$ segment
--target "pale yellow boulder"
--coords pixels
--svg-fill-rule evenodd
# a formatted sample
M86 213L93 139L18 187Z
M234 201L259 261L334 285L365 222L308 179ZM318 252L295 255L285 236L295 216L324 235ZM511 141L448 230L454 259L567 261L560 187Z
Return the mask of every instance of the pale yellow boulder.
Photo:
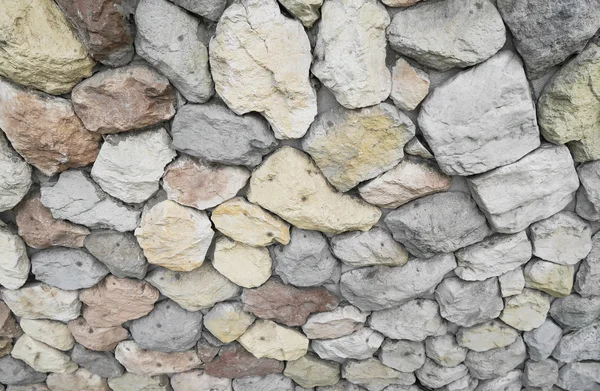
M340 379L340 375L341 367L339 363L331 361L323 360L312 354L307 354L296 360L287 362L286 367L284 371L284 375L290 378L302 387L310 389L314 387L335 385Z
M284 361L295 360L303 356L307 353L309 340L304 335L293 329L282 326L274 322L267 320L257 320L238 340L242 346L256 357L259 358L265 357Z
M548 296L541 292L531 289L524 288L521 294L511 297L505 300L505 305L504 309L498 318L518 330L524 331L528 331L541 326L545 320L550 307L550 302Z
M459 345L478 352L481 352L496 348L501 348L510 345L515 341L519 334L515 329L497 320L492 320L470 327L464 328L460 328L456 334L456 340Z
M538 259L534 259L527 264L524 269L525 287L536 289L555 297L563 297L568 296L571 292L573 287L575 270L573 265L562 265Z
M271 274L272 261L268 250L264 247L254 247L234 241L225 237L221 237L216 241L213 263L214 268L231 281L237 285L247 288L253 288L261 285L268 280Z
M67 351L73 348L75 342L71 332L66 324L60 322L48 320L41 320L21 319L20 324L21 327L24 332L31 337L52 347L62 351Z
M241 336L254 321L255 317L251 314L243 310L243 305L237 302L233 303L217 303L203 318L205 328L213 335L222 342L227 343L232 342Z
M62 352L32 338L26 334L19 338L15 344L11 354L16 359L22 360L38 372L71 373L78 369L78 365L70 359L68 355Z

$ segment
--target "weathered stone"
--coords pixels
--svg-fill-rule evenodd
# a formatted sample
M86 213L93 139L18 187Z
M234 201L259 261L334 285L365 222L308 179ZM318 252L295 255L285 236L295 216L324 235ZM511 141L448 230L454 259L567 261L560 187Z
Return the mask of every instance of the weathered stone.
M29 190L32 182L31 177L31 169L28 164L24 161L22 157L13 150L2 132L0 132L0 211L10 210L19 203L25 196Z
M49 184L41 187L41 201L44 206L49 208L54 218L67 220L93 228L104 228L113 229L123 232L132 230L137 227L140 215L140 211L125 205L102 191L100 187L92 181L87 172L80 170L70 170L61 174L57 182L53 185Z
M211 343L215 342L211 339L209 342L207 335L211 335L213 339L212 334L207 332L203 332L203 337L198 343L196 349L198 355L201 361L206 364L214 360L217 355L220 352L221 348L220 346L216 346Z
M434 159L433 155L420 139L417 137L415 137L406 144L404 149L406 154L427 159Z
M92 373L85 369L81 368L74 372L67 374L53 373L48 376L47 380L47 384L51 391L111 391L107 384L106 380Z
M140 375L154 376L164 374L177 373L199 368L202 364L196 353L192 350L183 352L168 353L146 350L143 349L133 341L121 341L115 349L115 357L126 369L129 372Z
M452 382L441 388L440 387L440 391L474 391L479 384L479 380L473 378L467 374L459 379Z
M323 0L282 0L281 4L306 27L309 29L320 16L319 10L323 3Z
M431 359L427 359L424 365L419 369L415 373L421 384L427 387L436 388L440 388L457 380L468 374L468 368L463 364L451 367L445 367L439 365Z
M335 385L331 386L323 386L315 388L318 391L364 391L364 388L356 384L351 383L345 380L342 380ZM399 389L399 391L404 391L403 389ZM394 388L389 390L394 391ZM410 390L410 391L414 391L416 390ZM421 391L417 390L415 391Z
M120 326L110 327L91 327L84 318L80 317L68 323L68 326L75 340L80 344L89 349L102 352L106 351L110 351L114 349L120 341L127 339L129 334L127 330Z
M537 361L543 360L548 358L560 340L562 335L562 331L560 327L550 319L546 319L542 325L532 330L523 333L523 338L527 346L530 359Z
M412 372L422 367L426 359L425 347L423 342L408 341L404 340L396 341L386 339L381 346L380 352L378 356L381 362L387 366L402 372Z
M6 356L10 354L13 348L13 340L10 338L4 337L0 337L0 357L2 357Z
M574 288L582 297L595 296L600 296L600 233L597 233L592 239L592 249L584 261L582 261L577 273Z
M50 176L70 168L85 166L95 161L99 150L100 136L89 132L84 127L80 119L76 115L71 104L68 100L21 87L0 79L0 127L10 142L13 148L24 158L26 162L36 167L46 175ZM30 6L41 11L50 0L38 0L37 7ZM20 0L11 4L20 4ZM0 74L2 67L0 58ZM39 23L43 23L41 18Z
M600 390L600 363L594 362L583 362L581 363L577 363L567 364L560 369L559 373L559 377L556 385L566 390L581 391L596 391Z
M591 221L600 221L600 162L596 161L580 165L577 169L581 186L577 193L577 200L576 211L579 216Z
M281 373L284 368L284 363L275 359L267 358L257 358L238 344L231 344L223 347L215 359L205 364L205 371L208 375L224 378L238 378L252 376L263 376L274 373Z
M21 319L20 325L25 334L36 340L44 343L49 346L62 351L67 351L72 349L74 345L74 339L68 327L63 323L55 321L44 320Z
M351 334L339 338L324 340L312 340L311 345L312 349L323 359L341 362L347 359L368 359L377 351L383 342L384 338L381 334L369 328L365 327Z
M231 282L215 270L210 263L205 263L200 267L189 272L177 272L162 268L158 268L149 273L146 280L156 287L162 294L168 297L185 309L189 311L197 311L201 309L212 307L215 303L227 300L236 296L240 293L240 288Z
M76 344L71 353L72 360L85 369L94 374L103 378L114 378L123 375L124 369L115 358L113 354L109 352L98 352L87 349L81 345Z
M244 304L244 309L251 312L258 317L265 319L270 319L289 326L299 326L305 324L309 315L314 312L320 312L332 310L337 307L339 301L337 297L322 287L301 289L280 283L275 280L271 279L258 288L252 289L245 289L242 295L242 301Z
M204 212L182 206L170 200L165 200L155 205L142 215L140 227L135 230L135 235L149 263L157 265L176 271L190 271L200 267L203 263L214 234L210 220Z
M490 233L485 217L481 213L469 195L459 192L444 192L446 193L433 194L411 202L391 212L386 216L384 221L393 234L394 239L404 244L409 252L418 257L426 258L431 257L438 253L448 253L480 241ZM456 218L461 221L460 227L455 224Z
M423 341L429 336L438 336L447 333L446 324L439 314L439 308L437 303L433 300L421 299L416 299L403 304L397 307L373 312L370 317L369 322L370 327L393 339L404 339L414 341Z
M593 360L600 361L600 346L598 342L600 339L600 321L596 322L575 332L569 334L563 335L560 341L552 353L552 357L562 362L568 363L576 361Z
M427 95L429 91L429 86L430 82L427 73L417 68L413 67L403 58L399 58L396 62L392 69L392 83L390 96L396 106L402 110L411 111L415 109ZM385 3L390 1L386 0Z
M138 5L135 12L136 32L135 42L136 52L167 77L182 95L189 101L199 103L206 101L215 93L208 64L208 50L198 35L201 26L199 20L167 0L141 0Z
M21 385L9 385L6 390L9 391L51 391L46 385L46 383L37 383L39 384Z
M12 314L8 306L2 301L0 301L0 337L14 338L19 336L23 333L20 328Z
M65 17L56 4L50 0L38 0L35 4L25 1L16 1L5 4L4 11L0 23L0 35L3 41L3 49L0 55L0 75L21 84L37 88L55 95L68 93L79 80L91 76L94 65L94 61L90 59L84 46L77 38ZM45 129L51 128L48 122L44 122Z
M461 327L456 334L456 340L459 345L467 348L473 351L480 352L484 352L491 349L498 348L502 348L513 343L519 335L518 331L497 320L492 320L474 326L465 328Z
M78 292L66 291L41 283L36 283L21 288L17 290L2 289L2 299L16 316L27 319L47 319L58 320L64 322L77 318L81 310L81 303L78 298Z
M534 222L547 218L561 210L574 199L574 192L578 186L578 181L571 156L567 148L563 146L556 146L549 144L542 144L539 148L516 162L467 179L472 194L478 205L486 215L491 226L496 232L509 233L515 233L521 231Z
M353 383L358 384L366 388L370 391L381 391L386 387L393 384L406 385L412 385L415 381L415 376L411 373L405 373L394 370L384 365L377 359L372 358L361 361L356 361L350 360L345 363L342 368L342 376L349 381Z
M234 341L245 332L250 325L254 322L255 318L252 314L245 312L241 303L217 303L204 317L204 326L208 331L222 342L229 343Z
M296 383L305 388L311 388L319 386L335 385L340 379L340 364L333 362L322 360L312 354L308 354L294 361L288 361L283 374L292 379Z
M525 279L523 273L523 269L520 267L508 272L503 274L498 277L498 281L501 289L502 297L514 296L520 294L525 286Z
M141 279L145 276L147 268L147 263L142 250L135 238L131 233L123 233L116 231L102 230L100 231L94 231L85 238L84 244L87 250L95 257L108 267L111 273L117 277L128 277Z
M428 259L413 259L405 265L401 267L374 266L353 270L343 274L340 281L340 289L344 298L363 311L384 309L398 306L433 290L442 280L445 274L453 270L457 266L453 254L441 254ZM386 291L386 296L380 293Z
M591 324L600 314L600 297L594 296L585 298L576 294L572 294L568 296L554 300L551 305L550 312L553 319L563 327L569 329L577 329L585 327Z
M550 302L548 296L538 291L525 288L520 295L513 296L505 300L505 305L503 310L499 317L504 322L518 330L527 331L534 329L540 326L545 320L550 307Z
M28 278L31 265L27 253L25 244L17 234L13 233L7 228L0 226L0 254L3 254L0 258L0 285L8 289L14 290L23 286Z
M36 340L25 334L17 340L12 350L11 355L15 358L23 361L37 371L42 372L67 373L71 373L78 369L78 365L71 360L69 356L43 343Z
M244 187L250 176L250 172L246 168L238 167L224 166L206 163L201 160L182 155L166 167L162 183L162 187L166 192L169 199L183 205L202 210L214 207L234 197Z
M287 146L281 148L267 158L259 168L254 171L250 183L250 187L247 195L249 200L278 215L298 228L322 231L326 233L338 233L355 230L368 230L378 221L381 214L380 210L348 195L338 193L334 191L317 167L307 155L291 147Z
M531 233L533 248L533 254L540 258L552 262L564 265L574 265L582 259L586 257L592 248L591 231L589 224L580 218L575 213L569 212L560 212L547 219L532 224L531 229Z
M104 278L110 271L100 262L88 253L80 249L58 248L53 248L40 251L32 255L31 262L32 272L35 276L37 280L64 290L74 290L92 287Z
M451 0L440 3L434 2L424 2L413 7L402 9L396 14L387 30L387 37L392 49L408 57L413 58L428 67L443 71L456 67L464 68L482 62L496 53L505 44L505 28L499 13L491 2L474 0L463 1L459 0Z
M214 268L234 283L245 288L252 288L259 287L268 280L271 274L272 261L268 250L264 247L255 247L234 241L226 237L222 236L217 239L212 263Z
M363 313L355 307L348 305L347 306L339 307L332 311L312 314L302 327L304 334L311 339L329 339L342 337L350 334L362 328L367 318L367 314Z
M520 391L522 388L522 371L518 370L514 370L509 372L505 375L492 379L480 381L478 387L475 389L478 391Z
M312 59L309 40L300 23L282 15L275 0L255 0L229 6L222 16L210 44L210 61L211 71L218 94L233 111L239 115L253 111L261 113L269 122L277 138L299 138L303 136L317 113L316 95L309 82L309 70ZM229 38L233 36L239 38L234 40Z
M271 374L264 377L247 377L239 379L235 379L233 382L233 391L252 391L256 390L267 391L294 391L294 385L292 380L282 375Z
M533 361L529 360L525 363L523 381L525 386L542 388L549 387L555 384L558 378L558 372L559 368L557 362L551 359L547 359L542 361Z
M200 370L193 370L193 371L178 373L172 376L171 383L174 391L231 391L231 380L227 379L214 377L207 374Z
M94 327L112 327L117 326L126 321L139 318L149 313L153 308L155 303L159 297L159 292L149 284L145 282L108 275L104 280L95 286L81 291L79 295L80 300L87 305L83 311L83 316L90 325Z
M468 350L457 343L455 337L449 333L445 335L439 336L428 337L425 343L426 355L429 358L439 365L446 367L455 367L464 361Z
M555 297L564 297L570 294L573 286L574 276L574 266L570 265L561 265L538 259L533 259L524 267L525 287L536 289Z
M0 382L7 385L27 385L42 382L44 382L47 374L38 372L22 361L16 359L9 355L7 356L0 358Z
M477 379L490 379L506 375L509 372L525 361L527 355L526 347L520 335L513 343L507 346L500 348L491 349L483 352L469 351L464 364L469 368L470 375Z
M238 340L243 347L258 358L264 357L288 361L295 360L303 356L307 352L309 340L302 334L290 328L285 327L269 320L261 320L256 321Z
M139 375L127 372L121 376L116 378L108 379L108 383L112 391L171 391L171 389L168 376L164 375L156 376L149 376Z
M360 196L369 203L386 208L396 208L418 198L431 194L448 190L451 185L452 179L444 174L432 163L426 160L418 158L405 158L397 166L391 169L367 183L359 187Z

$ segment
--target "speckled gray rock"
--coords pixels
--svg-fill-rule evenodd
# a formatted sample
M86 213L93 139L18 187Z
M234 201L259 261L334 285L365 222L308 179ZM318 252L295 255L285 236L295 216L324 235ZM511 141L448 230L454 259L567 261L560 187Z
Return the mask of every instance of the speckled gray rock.
M504 307L500 293L498 283L496 278L492 278L482 281L467 282L455 277L445 279L436 287L435 297L440 306L440 312L442 317L454 323L465 327L469 327L482 322L496 318L500 313Z
M579 329L590 325L600 314L600 296L593 296L585 298L576 294L572 294L563 298L559 298L553 301L550 308L550 314L554 320L564 328L571 329Z
M589 221L600 221L600 161L588 162L577 167L577 171L581 185L577 193L577 202L576 211L578 215Z
M523 382L525 386L543 388L550 387L556 383L558 376L559 367L557 362L551 359L547 359L540 361L534 361L528 360L525 364L523 378Z
M521 391L522 387L522 370L514 370L507 373L506 375L498 377L494 379L480 381L478 387L477 385L476 391Z
M474 201L466 194L458 192L446 192L427 196L408 203L389 213L384 220L386 224L392 232L394 239L405 245L409 252L418 257L428 258L438 253L448 253L480 241L490 233L485 218L478 209ZM461 221L460 225L454 224L457 220Z
M144 349L166 352L178 352L185 351L195 346L201 337L202 327L202 314L200 311L190 312L182 308L171 300L165 300L155 305L153 310L146 316L132 321L130 328L131 335L140 347Z
M507 297L520 294L523 290L525 286L525 280L523 272L523 269L520 267L503 274L498 277L498 281L500 286L502 297Z
M533 254L542 259L552 262L564 265L573 265L587 256L591 249L592 245L591 237L592 233L589 224L574 213L570 212L560 212L547 219L538 222L531 225L531 237L533 248Z
M461 363L465 360L468 349L457 344L455 337L451 334L447 334L440 336L433 336L428 338L425 342L426 356L438 364L444 367L453 367Z
M562 333L562 329L554 322L550 319L546 319L542 325L532 330L523 333L523 338L527 346L530 359L538 361L543 360L549 357L554 349L561 339Z
M74 290L92 287L105 277L109 272L108 268L88 253L80 249L62 248L43 249L35 254L31 258L32 272L38 280L50 285L66 290Z
M583 362L577 363L567 364L560 368L558 380L556 384L563 389L571 391L600 391L600 363L594 362Z
M11 209L19 203L27 193L32 182L31 175L31 168L23 159L19 154L12 149L3 133L0 133L0 212Z
M320 232L304 230L295 227L291 229L290 241L288 245L278 245L273 248L272 255L275 262L275 273L280 276L284 283L302 287L317 286L327 282L331 282L338 283L340 272L339 264L331 252L325 238Z
M586 297L596 295L596 296L600 295L600 233L598 233L592 238L593 243L591 252L588 255L581 263L578 271L576 277L574 288L581 296Z
M201 105L188 104L179 109L174 119L172 127L173 148L184 153L214 162L232 165L243 165L253 167L259 164L262 160L262 156L273 150L278 145L266 121L260 116L255 114L237 115L221 103L211 102Z
M351 303L364 311L385 309L400 305L433 290L438 283L442 280L445 274L453 270L457 266L453 254L441 254L428 259L413 259L401 267L374 266L357 269L344 273L340 281L340 287L343 297Z
M459 379L468 374L468 369L463 363L453 367L444 367L439 365L431 359L427 359L424 365L419 369L415 373L421 384L427 387L434 388L440 388L450 383Z
M46 377L45 373L38 372L22 361L16 359L9 355L0 358L0 383L8 385L24 385L37 383L45 381Z
M105 265L106 265L112 274L120 278L129 277L141 279L145 276L148 265L144 256L142 250L133 234L109 230L99 230L87 235L84 241L84 245L88 251Z
M226 0L169 0L187 10L203 17L212 21L218 21L225 8L227 3Z
M440 317L438 304L434 300L420 299L415 299L394 308L373 312L369 320L369 326L390 338L395 339L403 339L415 341L422 341L429 336L439 336L445 334L447 330L445 321Z
M381 346L378 356L381 362L387 366L402 372L413 372L425 364L426 356L424 344L422 341L416 342L418 341L399 340L397 341L386 339Z
M291 379L279 374L270 374L263 377L258 376L250 377L245 377L233 380L232 384L233 386L233 391L258 391L256 390L265 391L294 391L294 384Z
M98 352L88 349L81 345L76 344L71 352L71 359L81 367L85 368L90 372L104 378L112 378L120 376L124 373L124 369L111 352Z
M467 355L465 364L469 369L471 376L478 379L491 379L495 377L504 376L510 371L514 369L520 364L525 361L527 355L525 344L520 336L516 341L506 347L493 349L483 352L470 351Z
M365 327L349 335L334 339L322 340L312 340L311 345L312 349L323 359L342 362L346 359L368 359L377 351L383 342L384 338L381 334L369 328Z
M474 391L479 383L479 380L473 378L467 374L461 378L452 382L445 386L439 389L439 391Z
M600 320L575 332L563 336L553 352L552 357L560 361L568 363L576 361L593 360L600 361L600 344L597 342L600 341Z

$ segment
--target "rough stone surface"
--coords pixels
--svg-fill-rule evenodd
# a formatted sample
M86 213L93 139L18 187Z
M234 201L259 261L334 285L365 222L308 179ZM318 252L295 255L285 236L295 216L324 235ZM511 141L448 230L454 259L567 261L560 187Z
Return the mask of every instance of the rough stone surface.
M425 351L428 358L429 358L439 365L446 367L455 367L465 360L468 349L459 345L456 341L455 337L449 334L446 334L442 336L428 337L425 343Z
M305 388L312 388L318 386L326 386L336 384L340 379L340 364L328 361L322 360L312 354L308 354L296 360L287 362L286 367L283 374L292 379L296 383Z
M589 224L580 218L575 213L569 212L560 212L546 219L531 225L531 233L533 249L533 254L540 258L552 262L564 265L574 265L582 259L586 257L592 248L591 231Z
M582 261L577 273L574 288L581 296L586 297L595 295L600 297L600 234L597 233L593 238L592 243L592 249L584 261Z
M31 259L31 271L35 275L36 279L50 285L66 290L73 290L89 288L95 285L105 277L109 272L108 268L88 253L79 249L57 248L42 250L34 254Z
M525 288L521 294L506 299L504 309L499 317L504 322L518 330L525 331L529 331L542 325L545 320L550 307L550 301L548 296L536 290Z
M497 320L492 320L469 327L461 327L456 334L456 340L459 345L477 352L482 352L496 348L502 348L513 343L519 335L518 331Z
M237 303L217 303L204 317L204 327L209 331L223 343L229 343L234 341L243 334L256 318L251 314L243 310L243 304Z
M48 376L47 381L48 388L52 391L72 390L87 391L111 391L107 384L106 380L92 373L85 369L79 369L71 374L65 374L53 373Z
M368 359L376 352L384 341L384 337L379 333L369 328L364 327L351 334L337 338L322 340L314 340L310 343L312 348L322 359L336 361L340 363L347 359Z
M238 340L242 346L255 356L259 358L265 357L283 361L284 360L288 361L295 360L305 355L307 351L309 342L307 338L299 332L287 327L282 326L269 320L261 320L256 321Z
M71 353L71 359L81 367L98 376L105 378L114 378L123 375L124 369L115 358L113 354L108 352L97 352L87 349L81 345L76 344Z
M513 343L505 347L492 349L482 352L470 351L467 355L465 364L469 369L471 376L477 379L491 379L495 377L503 376L515 368L520 364L526 360L526 347L520 335Z
M284 363L275 359L267 358L257 358L238 344L230 344L223 347L216 358L205 365L205 370L208 375L224 378L238 378L252 376L263 376L275 373L281 373L284 369Z
M13 385L27 385L46 381L46 373L38 372L22 361L14 358L8 355L0 358L0 382L10 386Z
M600 221L600 162L595 161L580 165L577 169L581 185L577 193L577 200L576 211L579 216L591 221Z
M97 230L85 237L84 245L87 250L107 267L114 276L123 278L128 277L141 279L145 276L147 268L147 263L142 250L135 238L131 233L122 233L117 231L105 230Z
M127 372L121 376L116 378L108 379L108 384L113 391L170 391L172 390L169 384L169 379L166 375L152 376L138 375Z
M212 263L214 268L231 281L237 285L246 288L252 288L259 287L268 280L271 275L272 261L268 250L264 247L254 247L250 245L237 242L225 237L219 237L216 241Z
M574 363L563 366L560 370L557 385L563 389L570 390L584 391L585 390L596 391L600 390L600 376L598 375L600 372L600 363L586 362L584 363Z
M570 294L573 286L574 276L574 266L561 265L537 259L533 259L524 267L525 286L531 288L539 290L555 297L564 297Z
M350 334L362 328L367 318L367 314L362 312L355 307L348 305L346 306L341 306L332 311L312 314L302 327L304 334L311 339L330 339L342 337Z
M591 324L600 314L600 297L594 296L585 298L575 294L554 300L551 305L550 314L555 321L564 328L569 329L577 329L585 327Z
M67 291L41 283L29 284L17 290L2 289L2 299L16 316L27 319L45 319L58 320L64 322L77 318L81 310L81 302L79 301L77 292Z
M12 350L11 355L15 358L23 361L37 371L42 372L65 373L71 373L78 369L78 365L70 359L70 357L64 353L32 338L25 334L17 340Z
M30 260L27 254L25 242L17 235L13 233L7 228L0 226L0 253L2 256L0 259L0 285L8 289L17 289L23 286L27 280L31 266Z
M514 296L520 294L525 286L525 281L523 273L523 269L519 267L511 271L505 273L498 277L499 282L502 295L502 297Z
M434 300L420 299L416 299L403 304L394 308L373 312L369 319L369 326L390 338L398 340L402 339L414 341L423 341L429 336L437 336L444 335L447 331L445 321L440 317L438 304Z
M264 377L248 377L240 379L235 379L232 383L234 391L251 391L255 390L268 391L293 391L295 387L292 380L282 375L271 374Z
M558 378L558 363L551 359L540 361L527 361L525 364L523 381L524 379L524 385L531 387L540 387L538 388L550 387L555 384Z
M171 0L172 2L189 11L199 15L209 20L214 21L218 21L225 8L227 4L225 0Z
M158 375L183 372L201 367L201 362L196 353L192 350L183 352L167 353L141 349L134 341L121 341L118 345L115 351L115 357L126 369L130 373L141 375L154 376Z
M361 361L348 360L344 365L342 369L342 376L352 383L358 384L365 387L370 391L382 391L386 386L394 384L409 386L415 382L415 376L411 373L405 373L394 370L384 365L377 359L373 358Z
M425 351L424 343L420 342L401 340L397 341L386 339L381 346L380 352L378 356L381 362L385 365L401 372L412 372L420 368L424 364L427 357Z
M0 337L11 338L17 337L21 335L22 331L19 326L12 314L11 309L2 301L0 301Z
M430 83L428 75L423 71L410 65L405 59L399 58L394 65L392 69L392 83L390 96L396 106L402 110L411 111L415 109L427 95L429 91L429 87Z
M415 373L421 384L427 387L440 388L457 380L458 380L468 374L468 369L463 363L453 367L444 367L439 365L434 361L430 359L427 359L424 365L419 369Z
M110 351L114 349L120 341L127 339L129 334L127 330L121 326L107 327L91 327L84 318L81 317L69 322L68 326L75 340L80 344L89 349L101 352Z
M231 380L227 379L222 379L210 376L200 370L193 370L195 371L184 372L173 375L171 379L171 384L174 390L175 391L231 391Z
M320 16L319 10L323 3L323 0L282 0L281 3L290 13L300 20L305 27L310 28Z
M537 361L544 360L548 358L560 340L562 335L562 330L557 324L550 319L546 319L542 325L532 330L523 333L523 338L527 346L530 359Z
M32 182L31 177L31 169L19 154L12 149L3 133L0 133L0 211L10 210L19 203L25 196L29 190Z
M56 349L63 351L67 351L72 349L74 345L74 339L68 327L64 323L48 320L42 320L22 319L20 322L20 326L25 334L36 340Z
M597 342L600 338L600 322L596 322L575 332L563 336L553 352L552 357L562 362L568 363L576 361L593 360L597 361L600 360L600 347Z

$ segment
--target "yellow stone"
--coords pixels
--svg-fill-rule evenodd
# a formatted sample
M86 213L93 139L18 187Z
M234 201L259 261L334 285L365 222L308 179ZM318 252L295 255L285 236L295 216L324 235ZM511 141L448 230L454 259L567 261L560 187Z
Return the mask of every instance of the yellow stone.
M227 343L233 342L241 336L256 319L253 315L244 311L242 303L236 302L217 303L203 318L205 328L214 336L222 342Z
M283 361L287 361L299 359L307 353L309 340L302 334L294 329L282 326L272 321L266 320L257 320L238 340L242 346L256 357L259 358L265 357Z
M70 359L68 355L62 352L32 338L26 334L19 338L15 344L11 354L15 358L23 361L34 369L39 372L72 373L78 369L78 365Z
M571 292L573 287L575 270L573 265L562 265L538 259L529 262L524 269L525 283L525 287L536 289L555 297L563 297L568 296Z
M20 324L21 328L27 335L56 349L63 351L67 351L73 348L75 341L67 325L61 322L49 320L41 320L21 319Z
M518 330L525 331L529 331L542 325L545 320L550 307L550 302L548 296L541 292L535 290L524 288L521 294L506 299L505 303L505 307L499 317L503 321L507 324Z
M271 274L272 261L268 250L264 247L255 247L234 241L225 237L221 237L216 241L213 263L213 267L224 276L237 285L246 288L253 288L261 285L268 280Z

